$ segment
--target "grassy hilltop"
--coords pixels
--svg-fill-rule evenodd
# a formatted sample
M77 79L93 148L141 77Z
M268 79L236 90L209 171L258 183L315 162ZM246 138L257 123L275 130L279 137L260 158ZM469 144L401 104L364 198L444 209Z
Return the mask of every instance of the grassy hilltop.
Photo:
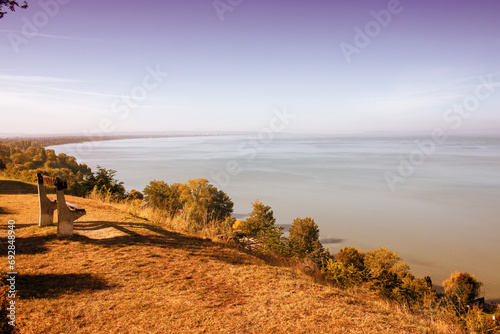
M316 281L292 267L274 266L252 255L222 243L172 232L122 211L116 207L93 200L68 196L67 200L87 209L87 215L75 222L75 236L68 239L57 239L55 227L38 228L38 200L35 186L16 181L0 180L0 218L2 233L6 234L8 219L16 220L17 312L16 319L21 333L461 333L461 329L445 319L434 320L414 315L393 303L362 292L350 293ZM2 238L1 249L7 249L6 240ZM0 260L7 263L4 251Z

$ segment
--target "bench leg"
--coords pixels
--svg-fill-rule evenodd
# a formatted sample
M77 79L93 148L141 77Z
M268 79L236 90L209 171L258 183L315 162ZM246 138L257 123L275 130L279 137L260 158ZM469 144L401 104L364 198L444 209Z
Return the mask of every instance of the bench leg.
M40 227L54 225L54 212L57 207L57 203L55 201L51 201L47 196L45 186L40 181L38 184L38 191L40 207L39 224Z
M86 211L76 211L70 210L66 204L64 195L63 190L57 190L57 199L58 221L58 225L57 236L73 236L73 222L77 219L86 214Z
M62 221L60 220L58 224L57 235L60 236L65 237L74 235L73 234L73 222L71 221Z

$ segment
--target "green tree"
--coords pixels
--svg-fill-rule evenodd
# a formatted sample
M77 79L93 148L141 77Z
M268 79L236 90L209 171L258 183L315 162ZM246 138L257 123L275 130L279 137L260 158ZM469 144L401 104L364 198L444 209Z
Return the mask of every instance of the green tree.
M459 311L465 311L467 306L471 301L479 296L480 290L482 283L476 280L475 276L468 273L462 273L457 271L451 275L449 279L443 282L443 286L445 290L445 296L457 307Z
M396 253L384 248L379 248L366 253L364 257L364 264L370 279L369 284L369 288L388 298L394 298L403 283L402 278L406 277L409 273L409 267Z
M207 179L201 178L188 180L182 190L181 199L184 203L184 211L188 220L195 225L199 225L204 226L210 222L221 222L223 221L232 214L234 205L229 196L209 183Z
M191 179L187 181L181 195L181 198L184 203L184 211L187 218L193 225L206 225L208 222L208 208L211 197L211 192L210 188L212 187L206 179L199 178L197 179Z
M7 12L1 10L5 9L9 9L11 11L15 11L16 7L17 7L25 9L29 6L28 5L27 1L24 1L21 5L16 1L0 0L0 19L4 17L4 16Z
M97 166L98 172L94 174L90 177L93 181L98 190L102 192L110 192L119 196L124 197L125 189L122 182L118 181L115 177L117 171L110 169L106 169L100 166Z
M111 169L106 169L98 165L97 168L98 169L97 173L92 173L84 177L84 180L77 182L71 187L71 191L76 194L81 196L85 196L89 195L92 191L96 191L101 194L108 194L112 195L116 199L125 199L125 189L122 182L118 181L115 177L116 171Z
M288 239L290 248L293 254L304 257L312 253L316 249L319 237L319 229L317 225L311 217L307 217L303 219L299 218L295 218L289 230L289 235Z
M274 226L266 228L259 234L258 238L263 242L264 246L264 250L269 252L273 252L280 255L287 255L286 240L283 236L283 232L284 228L280 226Z
M388 249L379 247L379 248L367 252L364 257L364 263L365 267L369 270L375 275L381 274L386 272L394 274L399 275L406 273L409 269L408 265L398 256L396 252L393 252Z
M166 182L154 180L150 182L148 186L144 190L145 200L149 203L155 207L166 211L172 219L174 217L178 209L181 209L183 205L183 201L181 199L182 190L184 186L182 184L176 183L169 186Z
M225 221L226 219L230 217L233 211L234 204L229 196L223 191L216 188L212 186L209 189L210 196L210 200L208 204L207 212L208 216L207 219L208 221L219 222Z
M240 229L241 233L249 237L253 237L260 241L264 245L264 250L280 254L285 254L285 240L283 237L283 227L279 226L275 226L276 219L274 217L274 213L270 206L266 206L257 199L252 205L253 209L249 214L249 217L241 224Z
M249 214L249 218L244 221L241 227L242 233L250 237L257 237L264 231L273 227L276 221L273 211L270 206L266 206L257 199L252 205L253 209Z
M162 181L153 180L144 188L143 192L145 196L145 201L147 202L155 208L166 209L167 206L166 203L169 197L169 186L166 182Z

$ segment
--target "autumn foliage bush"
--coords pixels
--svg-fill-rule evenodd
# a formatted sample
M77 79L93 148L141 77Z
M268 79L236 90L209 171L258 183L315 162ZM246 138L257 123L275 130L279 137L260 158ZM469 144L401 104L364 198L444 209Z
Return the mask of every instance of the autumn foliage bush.
M445 290L445 296L452 304L456 306L459 311L462 312L466 310L467 306L471 301L479 296L480 288L482 285L482 283L476 280L475 276L468 273L462 273L457 271L451 275L449 279L443 282L443 286Z
M353 247L346 247L338 252L335 259L329 259L324 265L322 269L325 277L341 288L352 288L363 287L379 295L399 302L406 305L421 305L430 298L434 298L436 295L432 288L425 279L414 277L409 271L409 267L396 253L384 248L380 248L369 251L365 253Z

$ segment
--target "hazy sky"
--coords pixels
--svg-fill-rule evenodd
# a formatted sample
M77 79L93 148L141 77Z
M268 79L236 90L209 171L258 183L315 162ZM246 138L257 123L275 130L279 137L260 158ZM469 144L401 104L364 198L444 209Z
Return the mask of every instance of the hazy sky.
M6 14L0 25L0 133L113 133L130 131L258 131L268 128L276 131L297 132L352 133L370 131L431 131L437 127L455 130L500 129L500 1L416 0L387 1L369 0L352 1L324 0L152 0L130 1L28 0L29 9ZM276 117L277 109L285 120Z

